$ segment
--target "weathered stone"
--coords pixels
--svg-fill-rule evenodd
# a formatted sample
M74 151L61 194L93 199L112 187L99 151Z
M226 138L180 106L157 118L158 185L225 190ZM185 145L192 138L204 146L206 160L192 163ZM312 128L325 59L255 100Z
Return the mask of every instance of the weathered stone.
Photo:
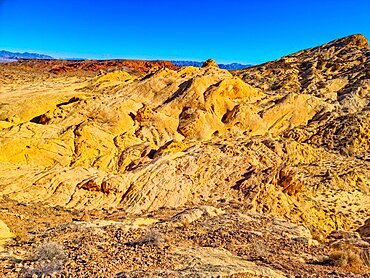
M1 220L0 221L0 252L4 250L4 249L3 245L10 239L15 237L15 236L10 230L6 224Z
M131 213L153 211L163 207L172 208L210 202L227 204L237 200L247 210L274 214L305 225L316 235L340 229L357 229L368 216L367 212L370 208L369 119L370 88L369 49L366 40L362 36L357 35L334 41L319 47L301 51L272 62L231 73L220 69L211 60L202 68L187 67L177 70L162 67L160 63L141 76L128 74L122 69L94 77L58 76L37 72L37 79L32 72L8 65L1 71L12 73L1 78L0 101L3 105L0 114L0 195L19 201L35 202L85 210L116 207ZM83 68L89 66L88 62L77 64ZM14 82L18 89L13 90Z

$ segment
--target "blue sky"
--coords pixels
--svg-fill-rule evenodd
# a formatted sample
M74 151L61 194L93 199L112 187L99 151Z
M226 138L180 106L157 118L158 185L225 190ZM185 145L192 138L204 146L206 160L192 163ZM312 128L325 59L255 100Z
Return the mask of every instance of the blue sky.
M356 33L361 33L370 38L370 0L324 0L294 1L282 0L278 1L266 0L226 0L222 1L212 0L159 0L155 1L133 0L126 1L110 0L99 1L89 0L0 0L0 49L12 51L27 51L47 54L57 57L74 57L104 59L123 58L153 59L204 60L211 57L220 62L262 63L302 49L319 45L334 39Z

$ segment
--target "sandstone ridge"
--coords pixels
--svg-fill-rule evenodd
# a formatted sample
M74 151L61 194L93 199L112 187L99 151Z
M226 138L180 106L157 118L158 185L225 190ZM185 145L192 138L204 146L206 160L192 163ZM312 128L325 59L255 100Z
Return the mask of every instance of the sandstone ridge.
M6 86L1 89L0 134L0 187L2 196L21 202L39 202L47 205L86 210L99 208L118 209L131 213L138 213L207 203L217 206L234 205L246 210L274 214L305 225L318 237L337 229L358 229L369 216L370 204L369 143L370 121L370 52L367 41L362 35L354 35L314 48L301 51L272 62L232 73L218 68L214 61L208 61L203 68L188 67L175 69L153 67L142 75L129 73L125 68L91 77L39 75L38 79L31 78L29 71L21 67L12 66L11 71L16 74L4 78ZM17 80L15 76L23 76L24 80ZM59 84L59 90L50 90Z

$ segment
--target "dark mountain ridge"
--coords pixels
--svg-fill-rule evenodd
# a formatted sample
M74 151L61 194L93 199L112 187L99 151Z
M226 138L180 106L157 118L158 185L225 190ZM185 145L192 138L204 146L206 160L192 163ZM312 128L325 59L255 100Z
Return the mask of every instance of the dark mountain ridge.
M22 53L6 51L7 50L1 50L0 53L0 60L8 60L13 61L11 60L28 59L54 59L54 58L48 55L33 53L26 52Z

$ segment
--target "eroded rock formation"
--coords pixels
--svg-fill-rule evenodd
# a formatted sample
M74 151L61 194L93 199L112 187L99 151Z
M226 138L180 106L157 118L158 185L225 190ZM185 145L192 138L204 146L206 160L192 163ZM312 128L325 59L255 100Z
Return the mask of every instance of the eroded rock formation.
M369 121L370 81L369 45L362 35L355 35L284 57L279 60L232 73L218 68L213 61L209 61L201 68L186 67L178 70L166 68L154 68L144 75L132 75L123 69L92 78L62 77L54 76L31 78L28 70L12 68L15 74L4 78L6 85L1 89L0 134L0 195L22 202L38 202L49 205L88 210L96 208L119 208L127 212L138 213L157 210L162 207L177 207L208 203L218 206L232 204L246 210L274 214L305 225L318 237L337 229L357 229L369 217L370 203ZM50 89L61 84L60 91ZM26 81L14 78L26 76Z

